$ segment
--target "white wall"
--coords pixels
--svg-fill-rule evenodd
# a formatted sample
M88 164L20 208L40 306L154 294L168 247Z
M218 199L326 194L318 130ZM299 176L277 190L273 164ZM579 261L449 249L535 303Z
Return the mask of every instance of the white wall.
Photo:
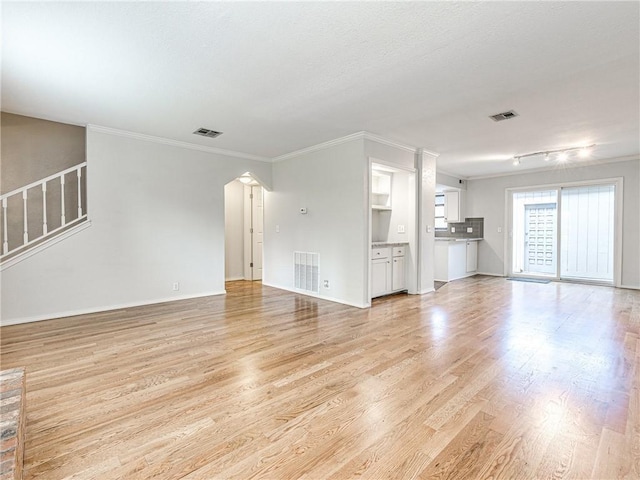
M68 239L1 272L1 324L7 324L169 300L179 298L224 293L224 185L246 171L254 172L269 187L271 179L271 164L137 139L132 136L114 135L90 128L87 133L88 189L91 227ZM180 282L180 291L172 292L172 282Z
M244 186L239 180L235 180L225 185L225 264L225 280L235 280L244 279Z
M436 184L441 186L454 188L464 190L467 188L467 184L466 180L441 172L437 172L436 177Z
M422 294L434 291L435 247L435 202L436 176L436 155L421 150L416 155L416 163L420 185L418 192L418 216L419 220L418 231L418 258L419 266L418 293Z
M363 139L355 139L333 146L305 153L274 163L272 172L273 190L265 193L264 236L264 263L263 284L293 290L293 251L319 252L321 286L319 296L355 306L365 306L369 303L365 295L368 283L368 201L365 182L367 178L368 164L364 156ZM321 282L326 279L330 284L329 290L323 287ZM306 206L308 214L302 215L298 210Z
M623 188L624 194L623 205L622 254L622 286L640 288L640 159L580 167L560 169L481 179L467 180L467 217L484 217L484 242L479 242L478 263L478 271L483 273L504 275L504 259L506 236L505 213L505 189L509 188L544 185L623 177ZM498 228L502 228L502 233L498 233Z

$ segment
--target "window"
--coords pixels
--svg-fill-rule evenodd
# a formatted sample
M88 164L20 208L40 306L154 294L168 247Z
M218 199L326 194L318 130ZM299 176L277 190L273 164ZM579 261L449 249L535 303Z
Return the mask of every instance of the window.
M445 195L442 193L440 193L435 195L435 230L447 230L447 223L445 220Z

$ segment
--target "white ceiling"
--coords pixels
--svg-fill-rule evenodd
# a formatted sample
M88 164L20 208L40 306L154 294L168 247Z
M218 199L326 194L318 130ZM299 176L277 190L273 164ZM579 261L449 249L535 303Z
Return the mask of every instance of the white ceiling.
M296 2L40 3L2 1L2 109L9 112L77 124L93 124L271 158L360 131L367 131L404 144L440 153L437 167L464 178L514 171L510 158L516 154L596 143L592 161L640 155L640 2ZM497 124L487 116L513 108L520 116ZM221 131L223 135L213 140L191 134L199 126ZM517 169L543 167L541 158L528 158Z

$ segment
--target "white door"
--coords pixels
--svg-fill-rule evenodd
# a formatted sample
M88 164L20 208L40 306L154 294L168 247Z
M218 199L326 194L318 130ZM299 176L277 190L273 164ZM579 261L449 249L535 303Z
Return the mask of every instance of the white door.
M258 280L262 279L263 251L263 189L259 186L253 186L252 189L252 246L253 280Z
M547 204L531 204L525 205L525 245L524 252L525 256L523 264L525 273L556 275L556 203L549 203Z
M245 218L244 225L244 260L245 258L244 274L245 280L260 280L262 277L263 255L263 190L261 186L245 186L244 205Z

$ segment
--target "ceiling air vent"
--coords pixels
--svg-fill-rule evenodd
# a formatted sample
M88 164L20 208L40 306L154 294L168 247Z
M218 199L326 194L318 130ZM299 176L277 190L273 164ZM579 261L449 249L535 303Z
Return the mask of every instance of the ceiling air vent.
M222 134L222 132L220 132L204 128L200 128L192 133L210 138L214 138Z
M509 111L493 115L490 116L491 119L497 122L510 119L515 117L519 115L514 111L512 110Z

